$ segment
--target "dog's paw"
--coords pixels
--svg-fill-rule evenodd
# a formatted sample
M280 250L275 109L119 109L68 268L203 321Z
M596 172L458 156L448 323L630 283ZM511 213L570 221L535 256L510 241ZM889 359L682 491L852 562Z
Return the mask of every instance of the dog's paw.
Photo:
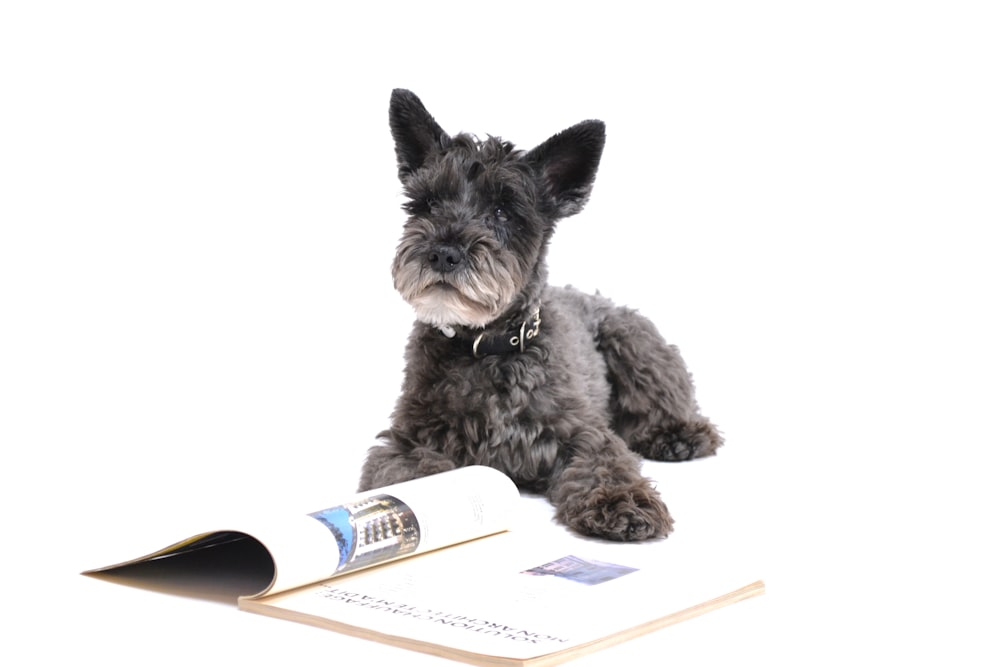
M665 505L654 489L645 486L640 488L616 487L598 487L578 503L571 503L559 508L558 516L571 528L583 534L615 541L637 541L665 537L672 529L673 521Z
M714 425L704 418L691 421L675 422L665 429L643 435L634 434L631 439L630 448L648 459L662 461L682 461L714 455L716 451L723 443L723 439Z

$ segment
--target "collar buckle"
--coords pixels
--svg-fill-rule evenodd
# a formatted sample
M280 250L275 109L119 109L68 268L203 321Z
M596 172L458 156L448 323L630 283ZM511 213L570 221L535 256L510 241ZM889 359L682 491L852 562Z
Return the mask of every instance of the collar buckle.
M473 341L472 349L474 358L481 358L486 355L515 351L524 352L527 344L539 334L541 321L540 314L540 309L536 309L532 316L522 322L520 327L515 334L505 339L504 335L495 337L485 338L485 332L480 333ZM484 350L480 351L480 344L484 344Z

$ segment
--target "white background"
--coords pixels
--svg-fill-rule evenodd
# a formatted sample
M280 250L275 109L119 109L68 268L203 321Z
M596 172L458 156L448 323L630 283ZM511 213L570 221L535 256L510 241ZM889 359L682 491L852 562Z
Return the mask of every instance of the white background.
M386 113L392 87L414 89L446 130L499 134L527 149L580 119L601 118L608 126L607 148L588 210L562 223L551 248L551 280L601 292L648 315L683 352L695 376L702 407L727 433L711 502L739 509L748 550L762 551L767 595L594 656L578 664L995 664L997 462L997 224L1000 219L1000 25L987 2L873 2L504 3L10 2L0 8L0 394L5 652L22 664L341 664L344 655L419 662L398 651L201 602L165 598L80 577L77 572L118 556L153 520L164 538L180 537L172 517L238 503L317 509L353 489L362 457L393 409L411 313L392 288L388 268L403 220Z

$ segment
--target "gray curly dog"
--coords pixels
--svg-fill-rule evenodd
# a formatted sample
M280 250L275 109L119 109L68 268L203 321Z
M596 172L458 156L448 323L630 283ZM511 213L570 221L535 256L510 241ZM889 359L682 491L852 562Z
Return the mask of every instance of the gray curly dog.
M676 347L666 344L650 320L605 298L547 284L546 251L557 220L578 213L589 198L605 142L604 122L591 120L574 125L526 152L494 136L482 141L468 134L447 135L413 93L399 88L391 94L389 118L408 215L391 269L395 287L418 317L406 348L403 388L387 429L368 453L359 482L362 491L473 464L492 466L508 474L523 490L544 494L556 508L556 518L580 534L628 542L666 536L674 523L656 489L641 473L640 456L659 461L680 461L714 454L723 441L715 426L699 413L690 375Z

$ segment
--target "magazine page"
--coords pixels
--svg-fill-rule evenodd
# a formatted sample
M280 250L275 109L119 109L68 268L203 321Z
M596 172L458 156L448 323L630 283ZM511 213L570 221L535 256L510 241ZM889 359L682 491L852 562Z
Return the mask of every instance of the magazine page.
M106 573L146 563L162 565L165 560L193 562L206 553L220 552L236 543L256 542L269 554L270 582L242 594L261 595L287 590L396 559L414 555L509 529L520 497L514 483L501 472L475 465L350 496L331 507L297 515L264 515L245 517L228 522L224 528L196 534L154 552L117 564L89 570L83 574ZM159 566L156 577L162 590L165 569ZM178 567L172 571L179 577L181 571L191 569Z
M520 496L515 484L504 474L490 467L470 466L358 494L338 505L298 517L301 528L287 523L288 534L278 534L272 531L261 541L269 547L278 566L278 573L272 586L258 595L286 590L355 570L422 553L509 529L512 524ZM327 544L332 542L333 550L319 548L319 532ZM300 535L304 541L308 532L310 541L316 533L315 544L295 539Z
M569 536L559 539L550 526L543 532L517 528L505 533L369 571L359 572L287 593L240 602L241 609L302 622L419 651L489 664L588 650L594 650L763 592L763 584L735 568L731 571L706 570L698 554L666 541L642 544L613 544Z

